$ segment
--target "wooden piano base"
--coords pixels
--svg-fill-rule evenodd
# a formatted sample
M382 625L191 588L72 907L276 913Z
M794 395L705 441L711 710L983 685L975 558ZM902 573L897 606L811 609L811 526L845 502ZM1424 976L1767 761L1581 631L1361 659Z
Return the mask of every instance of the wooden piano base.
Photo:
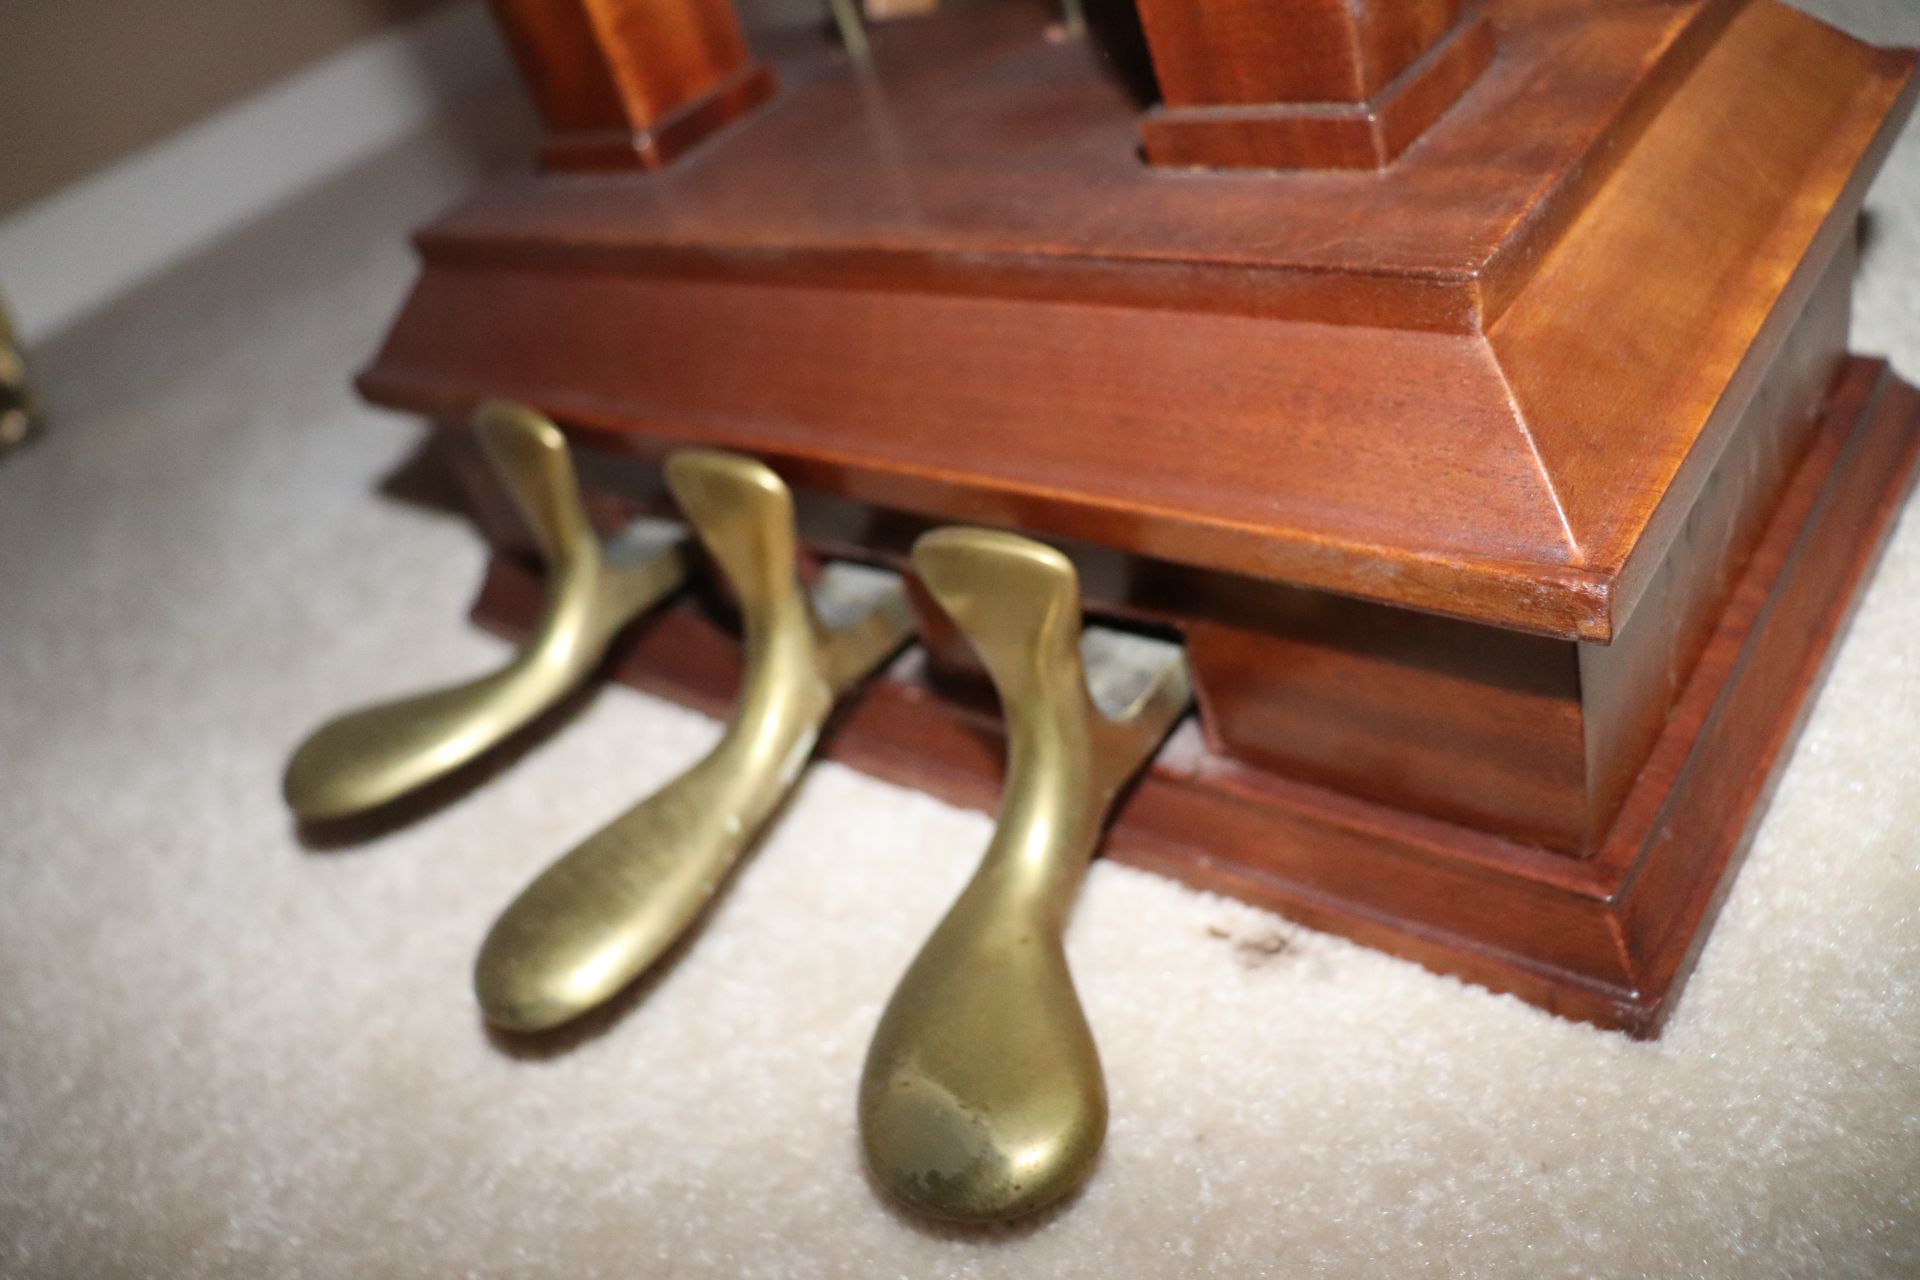
M1729 883L1848 616L1913 480L1920 449L1920 394L1893 377L1881 361L1850 360L1810 446L1731 597L1707 648L1598 854L1573 858L1250 768L1210 752L1192 724L1180 730L1121 808L1104 850L1113 858L1240 898L1568 1016L1649 1038L1658 1033ZM822 745L827 756L963 805L992 808L999 794L1002 748L995 715L934 690L915 651L849 703ZM611 661L618 679L717 714L729 705L739 674L735 638L697 603L685 599L625 637ZM539 578L505 555L495 561L474 613L485 624L511 636L525 635L541 606Z

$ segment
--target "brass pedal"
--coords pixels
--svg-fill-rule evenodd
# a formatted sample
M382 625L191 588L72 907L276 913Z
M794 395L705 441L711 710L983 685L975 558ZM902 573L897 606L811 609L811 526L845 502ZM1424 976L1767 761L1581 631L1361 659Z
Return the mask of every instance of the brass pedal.
M1108 1107L1097 1049L1075 991L1061 941L1069 907L1114 801L1188 707L1191 694L1184 658L1178 645L1100 628L1082 628L1078 584L1070 562L1051 548L1010 534L974 529L940 529L919 539L912 557L920 578L976 649L998 692L1009 735L1007 786L993 839L976 874L912 963L885 1010L870 1047L860 1091L860 1127L870 1167L890 1193L918 1210L954 1220L989 1221L1019 1217L1064 1196L1085 1177L1104 1137Z
M624 988L677 940L699 915L737 858L791 789L838 699L901 648L913 633L912 615L898 576L853 565L831 565L811 599L798 578L793 503L788 489L771 470L745 457L689 450L668 459L667 476L671 492L733 588L744 623L745 672L739 702L722 739L704 759L553 864L527 887L493 926L475 962L475 991L487 1019L504 1028L526 1032L551 1028L585 1013Z
M473 681L351 713L325 724L295 750L282 785L287 803L302 820L336 820L382 806L446 776L484 753L549 709L596 668L612 640L627 624L683 585L687 570L685 530L671 521L641 520L602 545L588 522L564 438L552 422L523 406L491 401L477 412L474 427L488 458L527 520L550 571L549 604L536 634L503 669Z
M23 353L14 332L4 297L0 295L0 457L34 436L40 428L40 413L33 394Z

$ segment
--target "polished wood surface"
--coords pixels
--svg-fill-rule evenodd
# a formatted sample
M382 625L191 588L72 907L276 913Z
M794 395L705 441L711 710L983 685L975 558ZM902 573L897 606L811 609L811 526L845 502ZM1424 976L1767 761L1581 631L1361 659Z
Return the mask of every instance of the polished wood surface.
M655 169L764 100L774 90L771 73L751 60L731 0L489 0L546 128L540 157L545 168L563 170Z
M1013 2L894 25L876 33L877 86L798 54L780 100L659 175L507 183L424 232L425 277L361 386L378 401L448 415L490 392L529 401L600 445L648 452L684 440L746 450L775 461L796 484L928 517L986 523L1538 633L1605 643L1624 626L1852 215L1913 89L1912 58L1878 52L1769 0L1619 6L1515 1L1494 7L1496 61L1462 102L1386 174L1168 174L1140 164L1130 139L1138 107L1087 49L1042 39L1039 12Z
M1461 0L1406 0L1393 4L1363 3L1358 0L1139 0L1138 9L1165 103L1170 106L1255 105L1283 103L1360 103L1374 96L1452 28L1461 16Z
M1378 169L1386 167L1447 111L1489 65L1492 53L1492 26L1478 15L1462 19L1458 0L1415 0L1395 6L1306 0L1278 4L1261 0L1142 0L1140 8L1165 100L1141 124L1145 154L1154 164L1214 168L1291 169Z
M1459 332L1481 329L1669 95L1715 41L1742 0L1615 5L1568 0L1505 0L1489 8L1500 51L1483 82L1417 149L1382 174L1169 174L1141 164L1136 133L1143 102L1097 42L1048 40L1055 11L1043 0L1005 0L874 27L874 76L859 77L833 42L800 34L763 43L782 71L780 98L704 147L698 160L653 175L501 179L422 230L418 240L428 267L618 268L624 271L911 292L1024 297ZM1855 44L1867 83L1836 86L1843 103L1875 88L1877 54ZM1811 19L1775 16L1834 38Z
M1757 537L1806 449L1844 351L1855 254L1850 240L1836 252L1786 338L1783 353L1753 396L1633 621L1607 645L1533 636L1310 592L1187 574L1148 613L1180 627L1188 643L1210 743L1220 752L1250 764L1579 857L1601 850L1620 805L1684 687Z
M1152 113L1120 45L1067 36L1048 5L1003 0L876 27L867 71L806 32L778 47L781 95L657 173L533 175L487 190L422 233L423 277L361 385L372 399L454 419L489 395L524 399L567 427L605 522L660 506L654 463L686 442L743 450L769 461L795 489L812 554L907 567L905 548L930 525L961 520L1045 537L1073 556L1096 614L1186 642L1199 705L1120 816L1114 852L1607 1025L1655 1029L1741 846L1825 648L1912 472L1920 403L1876 366L1844 362L1855 218L1867 184L1920 86L1912 54L1875 50L1772 0L1530 0L1344 7L1336 0L1146 2L1145 39L1171 88ZM999 765L995 710L966 647L925 607L923 648L849 710L836 750L856 763L972 803L990 803ZM1137 140L1182 111L1213 126L1359 111L1387 130L1399 99L1440 105L1378 172L1172 168L1147 162ZM725 603L706 593L635 635L624 673L707 706L733 686ZM484 523L506 551L481 612L511 625L532 586L511 564L515 519L482 499ZM1267 45L1262 12L1298 16L1297 46ZM1422 87L1449 65L1458 89Z
M1109 856L1229 893L1572 1017L1644 1035L1657 1034L1751 834L1753 815L1774 779L1854 601L1920 466L1920 396L1877 361L1851 360L1812 441L1737 581L1675 706L1598 856L1581 861L1239 763L1210 749L1197 728L1182 730L1122 807L1105 846ZM896 671L858 696L823 745L827 755L961 803L990 809L997 799L1003 755L992 705L953 697L910 671ZM719 713L737 685L739 655L729 627L706 607L689 601L632 634L614 665L621 679ZM518 635L538 612L540 583L517 558L496 560L475 611L484 622Z

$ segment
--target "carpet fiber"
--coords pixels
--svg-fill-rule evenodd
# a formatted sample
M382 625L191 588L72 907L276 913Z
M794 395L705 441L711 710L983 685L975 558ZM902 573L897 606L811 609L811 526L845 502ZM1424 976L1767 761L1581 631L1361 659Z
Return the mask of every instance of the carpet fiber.
M303 842L278 802L278 771L301 734L342 707L485 668L504 651L462 621L482 560L472 529L410 461L419 431L355 403L348 386L410 278L403 233L472 179L476 156L464 137L434 135L341 180L143 290L41 353L52 430L0 468L0 1274L23 1277L704 1276L1896 1276L1920 1274L1920 514L1907 510L1849 633L1735 889L1663 1040L1648 1045L1586 1028L1238 905L1111 864L1094 867L1068 945L1108 1072L1114 1121L1099 1170L1081 1195L1033 1222L985 1231L932 1227L888 1208L863 1176L852 1122L864 1046L893 983L986 844L990 821L830 765L817 767L688 950L606 1018L537 1050L489 1036L467 987L473 950L494 913L546 860L697 757L718 734L712 720L625 690L609 690L450 805L358 842ZM1875 192L1855 341L1920 379L1920 132L1909 131ZM1899 37L1897 9L1858 7L1860 29Z

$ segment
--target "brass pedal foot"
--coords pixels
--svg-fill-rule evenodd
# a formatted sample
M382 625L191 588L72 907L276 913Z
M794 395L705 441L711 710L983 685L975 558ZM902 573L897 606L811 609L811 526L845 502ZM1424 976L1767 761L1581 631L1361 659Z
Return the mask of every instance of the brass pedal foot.
M869 1166L888 1191L915 1209L950 1219L988 1221L1018 1217L1064 1196L1085 1177L1104 1137L1108 1105L1097 1050L1075 991L1061 942L1070 904L1115 798L1185 711L1191 696L1186 666L1178 645L1097 628L1082 629L1078 584L1070 562L1053 549L1013 535L976 529L943 529L920 538L912 556L919 577L975 647L999 694L1009 739L1008 783L993 839L976 875L921 950L893 995L871 1043L860 1091L860 1126Z
M487 1019L508 1030L533 1031L555 1027L601 1004L645 970L691 926L737 858L794 784L838 698L908 642L914 626L903 586L895 575L851 565L830 565L812 600L799 582L792 496L774 472L748 458L689 450L670 457L666 471L671 492L733 588L744 620L745 680L733 717L717 747L683 774L564 856L531 883L493 926L476 960L475 991Z
M667 521L639 521L602 546L589 525L563 436L550 421L525 407L494 401L479 409L474 425L488 458L526 517L550 571L549 602L535 637L501 670L473 681L348 714L321 727L295 751L282 784L288 806L303 820L331 820L378 808L445 776L476 758L546 711L594 670L617 632L682 585L687 571L684 528Z
M0 297L0 457L37 434L40 426L40 417L29 380L24 356L13 330L4 297Z

